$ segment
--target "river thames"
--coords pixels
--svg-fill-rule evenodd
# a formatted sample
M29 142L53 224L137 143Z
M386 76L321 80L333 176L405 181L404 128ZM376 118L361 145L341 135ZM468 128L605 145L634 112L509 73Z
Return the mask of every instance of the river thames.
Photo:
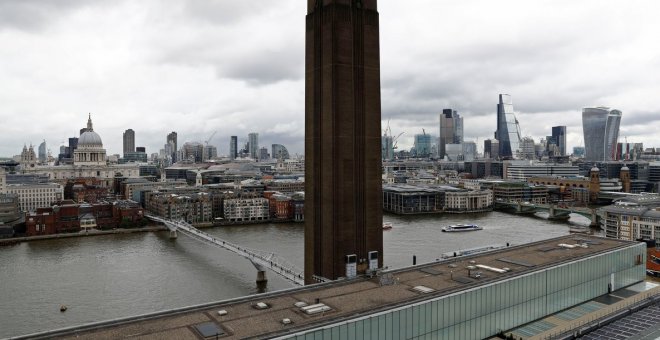
M256 271L249 261L227 251L181 236L175 240L169 240L167 231L147 233L123 234L26 242L13 246L0 247L0 338L25 334L226 299L258 293L255 282ZM394 229L384 231L384 262L390 268L398 268L411 265L414 254L418 264L433 261L446 252L495 244L519 244L568 234L570 226L587 226L590 221L577 215L567 222L556 222L537 217L524 217L496 212L474 215L441 215L407 216L385 215L383 220L392 222ZM289 223L268 224L209 228L203 230L215 236L246 247L276 253L299 267L303 268L303 224ZM446 224L475 223L485 228L480 231L461 233L442 233L440 228ZM294 287L291 283L269 272L267 291ZM60 305L69 306L65 313L59 311Z

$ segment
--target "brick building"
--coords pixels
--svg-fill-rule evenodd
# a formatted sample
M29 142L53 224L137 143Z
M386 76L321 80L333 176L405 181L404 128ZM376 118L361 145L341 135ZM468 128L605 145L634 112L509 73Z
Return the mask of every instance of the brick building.
M137 202L129 201L103 202L92 204L77 204L71 201L64 201L59 204L46 208L40 208L33 212L28 213L26 217L26 232L27 236L45 235L52 234L78 232L84 229L108 229L120 227L129 227L140 226L146 222L143 216L143 210Z
M64 199L70 199L78 203L96 203L108 197L109 193L108 188L104 186L102 180L95 178L77 178L68 180L64 187Z

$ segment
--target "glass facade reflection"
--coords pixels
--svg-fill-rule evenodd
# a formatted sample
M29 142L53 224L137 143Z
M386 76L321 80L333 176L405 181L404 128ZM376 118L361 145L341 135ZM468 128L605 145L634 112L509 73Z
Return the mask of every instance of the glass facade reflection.
M616 152L620 123L622 115L621 111L603 107L595 108L584 108L582 114L585 152L585 160L592 161L610 161L616 159Z
M361 339L483 339L581 303L607 293L609 289L615 290L645 280L646 249L643 242L587 258L544 269L528 274L514 277L421 302L295 334L284 338L300 340ZM637 255L642 260L636 261Z
M516 118L513 109L512 99L510 95L506 94L499 94L499 102L497 106L497 129L495 133L495 137L499 142L499 156L504 159L512 159L516 158L518 153L521 139L521 134L518 120Z

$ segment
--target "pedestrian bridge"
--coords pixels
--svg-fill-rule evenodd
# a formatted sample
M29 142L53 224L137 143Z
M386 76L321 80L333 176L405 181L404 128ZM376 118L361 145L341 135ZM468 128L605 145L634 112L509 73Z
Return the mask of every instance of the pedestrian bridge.
M182 220L176 221L167 219L150 214L145 214L145 217L156 222L162 223L169 229L171 238L177 238L179 232L194 239L232 252L249 260L258 271L257 278L258 283L267 281L265 274L265 270L267 269L298 285L304 285L304 271L280 257L274 253L250 249L240 245L229 242L199 230L190 224Z

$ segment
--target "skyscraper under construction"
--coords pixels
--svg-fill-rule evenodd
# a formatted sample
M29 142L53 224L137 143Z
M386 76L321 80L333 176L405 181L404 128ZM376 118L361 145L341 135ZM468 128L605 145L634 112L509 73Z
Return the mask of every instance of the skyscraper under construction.
M308 13L306 17L306 105L305 162L306 166L305 237L305 279L308 284L314 282L313 276L334 279L363 272L369 268L382 267L382 251L381 126L379 31L379 19L376 0L308 0Z

